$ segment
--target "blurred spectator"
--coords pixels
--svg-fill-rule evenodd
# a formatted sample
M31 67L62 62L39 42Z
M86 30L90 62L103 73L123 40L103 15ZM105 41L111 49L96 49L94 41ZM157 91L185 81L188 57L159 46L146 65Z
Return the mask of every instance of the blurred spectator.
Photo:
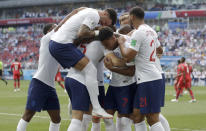
M18 58L21 61L23 69L24 68L35 68L36 70L37 66L38 57L39 43L40 39L42 35L41 29L33 26L29 26L25 27L16 27L0 28L0 50L1 50L0 54L1 58L5 63L5 68L9 67L12 62L13 62L14 58Z

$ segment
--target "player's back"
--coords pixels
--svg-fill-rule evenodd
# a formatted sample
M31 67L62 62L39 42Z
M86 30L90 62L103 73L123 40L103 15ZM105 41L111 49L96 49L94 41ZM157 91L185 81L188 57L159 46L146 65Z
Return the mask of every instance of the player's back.
M65 43L63 44L73 43L73 41L77 36L78 30L79 32L80 27L83 23L87 17L89 17L88 21L90 20L92 23L91 27L96 27L98 23L100 18L98 14L98 11L94 9L88 8L86 8L74 15L62 25L56 33L52 36L51 40L55 41L59 43Z
M183 64L184 70L186 77L186 79L190 79L190 72L188 64L184 63Z
M42 37L41 42L40 48L39 51L39 58L38 69L33 78L35 78L39 80L52 87L54 87L54 82L55 76L57 72L58 68L58 63L51 55L49 51L49 43L51 36L54 32L55 31L52 31L46 34L46 35Z
M94 41L89 44L80 45L78 48L79 49L83 52L88 59L89 57L89 59L95 66L97 69L98 64L101 60L102 58L103 60L105 48L102 45L100 41ZM83 73L80 71L75 69L75 68L70 68L68 71L68 75L66 76L74 79L75 79L84 84L85 83L85 79Z
M132 37L131 46L134 46L135 48L137 41L139 45L138 44L139 51L135 59L136 72L136 76L138 81L138 83L146 82L147 81L151 81L159 79L162 79L161 73L157 68L155 64L156 58L157 58L156 53L157 44L158 38L157 33L149 26L145 24L141 25L140 26L133 34ZM136 37L137 37L141 40L139 41L132 39Z
M13 63L12 63L11 67L13 71L13 73L20 73L21 65L21 63L19 62L15 62Z

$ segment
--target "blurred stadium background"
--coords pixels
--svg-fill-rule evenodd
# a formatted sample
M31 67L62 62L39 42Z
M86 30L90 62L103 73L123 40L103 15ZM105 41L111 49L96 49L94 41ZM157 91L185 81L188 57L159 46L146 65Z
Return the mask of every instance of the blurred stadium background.
M188 63L192 65L194 70L193 75L193 86L198 86L195 90L196 95L201 87L200 94L205 95L206 91L201 89L206 85L206 9L206 0L0 0L0 58L4 64L4 74L7 79L12 79L12 76L10 72L10 66L16 57L21 61L24 73L22 79L26 80L30 80L37 68L38 57L39 55L38 51L40 44L40 39L42 36L42 28L47 23L57 23L72 10L79 7L84 6L101 9L108 8L108 7L115 8L118 13L118 17L123 13L127 11L132 7L136 5L143 7L146 11L146 23L153 27L158 32L160 41L164 49L164 54L161 60L161 64L166 74L166 81L168 85L172 86L174 81L175 69L178 59L183 56L186 57ZM13 108L13 105L7 105L10 99L6 97L15 97L21 106L20 108L17 103L13 104L19 108L13 110L10 112L19 113L23 112L26 96L26 89L23 89L24 93L12 95L6 91L1 82L0 84L2 90L1 94L3 99L1 101L0 109L5 110L9 107ZM206 98L202 96L200 97L205 101L200 104L198 109L201 113L205 112ZM190 107L181 105L180 116ZM171 86L169 89L167 100L173 96L172 87ZM197 116L201 118L201 122L206 122L206 114ZM174 120L181 123L182 119L178 120L175 116L174 118L169 117L169 120ZM19 119L15 118L16 121L12 121L12 126L15 127ZM206 130L206 125L202 125L197 128ZM28 81L23 81L23 86L28 86ZM187 131L187 124L178 128L183 128ZM61 70L63 76L66 74L66 70ZM172 110L178 110L173 106L176 104L172 104ZM198 129L195 127L190 127L188 131L194 129ZM67 96L60 92L60 97ZM187 120L190 116L186 116L183 120ZM5 127L4 131L10 130ZM167 106L166 109L167 109L173 113ZM0 115L2 120L5 117ZM6 101L7 104L1 104ZM66 108L66 104L62 106ZM120 25L117 22L117 27ZM12 87L12 84L8 85ZM165 109L164 112L168 112Z

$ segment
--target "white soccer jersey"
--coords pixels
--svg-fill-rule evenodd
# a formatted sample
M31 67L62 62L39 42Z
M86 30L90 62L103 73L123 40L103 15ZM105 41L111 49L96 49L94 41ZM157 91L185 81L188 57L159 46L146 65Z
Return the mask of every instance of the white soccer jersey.
M97 76L98 86L104 86L104 64L103 59L102 61L98 63L97 68Z
M52 34L54 34L54 31L49 32L49 33L42 37L41 42L40 48L39 51L39 58L38 69L33 78L35 78L50 86L54 88L55 77L58 69L59 64L58 63L51 55L49 51L49 42Z
M112 86L118 87L125 86L132 84L136 82L135 76L132 77L119 74L119 73L112 72L112 78L110 84ZM119 58L123 58L122 57L121 51L119 47L118 47L114 50L113 51L113 52L115 55L116 56ZM128 47L130 43L130 37L126 36L125 35L126 40L125 45L126 43L126 47ZM129 66L133 66L134 64L134 62L131 62L126 64Z
M77 34L79 30L81 25L83 25L83 24L87 26L92 30L98 25L100 18L100 17L97 10L96 9L88 8L86 9L84 9L73 16L62 25L57 32L53 35L52 34L51 40L52 40L59 43L64 44L73 43L73 41L77 36Z
M99 63L100 63L104 56L104 53L105 49L102 45L100 41L94 41L89 44L80 45L78 48L84 53L95 66L97 68ZM73 78L74 79L80 82L85 85L85 79L84 75L81 71L77 70L74 68L70 68L68 71L67 77ZM100 68L98 69L101 69L101 65ZM100 71L97 72L100 73Z
M160 71L157 68L155 64L156 58L156 50L158 37L156 32L149 26L145 24L141 25L140 26L132 35L131 38L131 42L129 48L130 48L138 52L137 56L135 58L135 63L136 73L135 73L137 81L137 84L145 82L157 80L162 78Z

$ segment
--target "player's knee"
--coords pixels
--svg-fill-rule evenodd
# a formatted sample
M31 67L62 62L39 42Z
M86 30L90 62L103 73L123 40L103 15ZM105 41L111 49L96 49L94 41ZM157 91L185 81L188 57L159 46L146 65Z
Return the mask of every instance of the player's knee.
M134 109L133 111L133 115L132 120L133 118L134 123L139 123L143 121L144 119L144 115L141 115L139 110L138 109Z
M52 122L55 123L60 123L61 122L61 118L59 114L58 116L56 116L52 118L51 119Z
M147 114L146 116L148 124L151 126L156 123L159 122L159 113L150 113L152 114Z
M84 112L82 111L76 110L72 110L72 117L73 119L77 119L81 121L82 121Z
M30 122L30 121L34 115L35 113L35 111L26 110L22 118L26 121L29 122Z

